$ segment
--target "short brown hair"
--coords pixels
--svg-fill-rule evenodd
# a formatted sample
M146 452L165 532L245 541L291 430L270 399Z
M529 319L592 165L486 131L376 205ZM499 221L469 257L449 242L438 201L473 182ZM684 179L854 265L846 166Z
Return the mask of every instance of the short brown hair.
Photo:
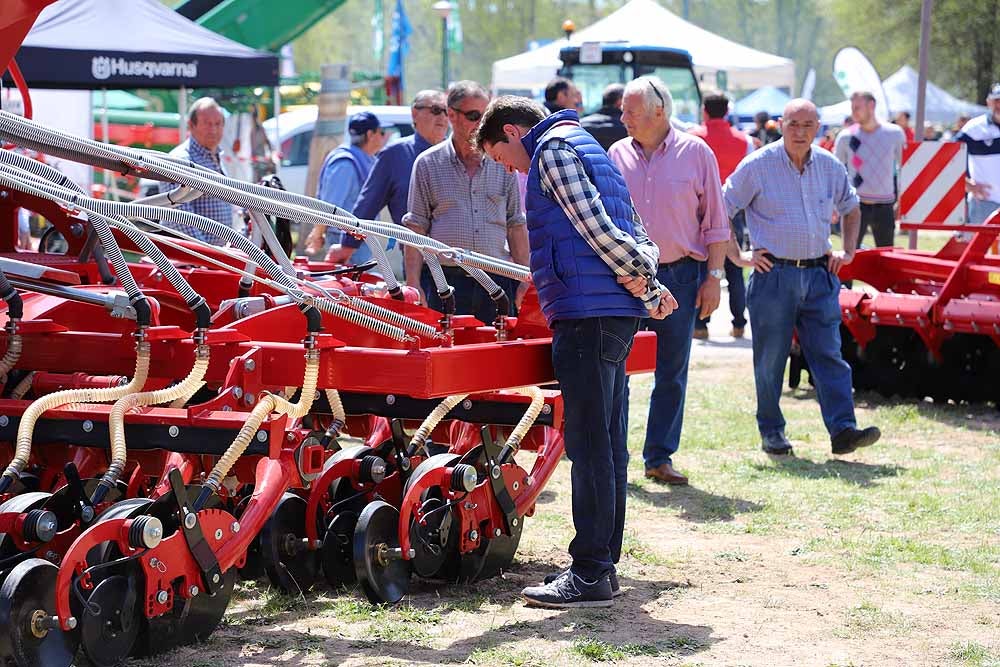
M478 150L482 151L485 144L494 144L500 142L506 142L506 136L503 131L503 126L509 124L531 128L546 117L545 109L534 101L525 97L506 95L495 98L489 103L480 123L471 138L472 142Z
M871 92L866 90L860 90L852 93L851 98L852 100L856 97L861 98L865 100L874 104L876 101L875 95Z

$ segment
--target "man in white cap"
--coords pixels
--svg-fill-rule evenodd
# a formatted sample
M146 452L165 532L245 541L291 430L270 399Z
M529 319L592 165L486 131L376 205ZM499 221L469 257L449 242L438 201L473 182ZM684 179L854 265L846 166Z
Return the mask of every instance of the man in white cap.
M969 224L983 224L992 212L1000 208L1000 81L992 85L986 99L987 113L969 120L953 140L965 143L968 149L968 175L966 181L966 189L969 194Z

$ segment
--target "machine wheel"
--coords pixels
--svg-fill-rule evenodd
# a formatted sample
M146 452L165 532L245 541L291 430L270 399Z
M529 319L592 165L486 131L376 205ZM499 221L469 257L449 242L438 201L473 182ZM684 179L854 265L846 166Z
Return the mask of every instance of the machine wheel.
M140 631L142 619L141 601L144 594L134 572L127 575L118 574L107 577L96 586L87 598L87 608L81 615L80 626L81 640L85 654L96 667L115 667L130 655Z
M458 532L451 529L454 517L450 508L445 508L445 504L438 489L431 488L421 493L421 514L428 519L423 525L415 519L411 520L409 531L410 544L414 554L411 564L414 572L424 578L442 577L449 580L458 572L457 549ZM455 464L462 459L458 454L438 454L427 459L418 466L407 481L403 495L404 499L410 488L430 470Z
M851 366L853 388L858 391L869 391L874 390L876 385L869 366L863 358L865 353L849 329L842 324L840 328L842 358Z
M995 387L1000 369L1000 355L997 347L989 337L975 334L957 334L944 342L941 350L943 362L941 369L942 382L947 389L949 397L955 401L980 402L996 398L997 393Z
M394 507L382 501L374 501L365 508L359 517L354 536L353 557L358 581L368 600L374 603L396 603L408 592L411 568L410 562L401 558L393 550L398 550L400 545L398 533L399 513Z
M55 586L58 569L55 565L40 559L32 558L18 564L8 575L0 588L0 658L3 664L19 667L67 667L71 666L79 644L78 632L64 632L57 628L46 630L38 625L42 617L55 615Z
M192 644L205 639L211 635L221 622L232 596L233 590L237 577L236 568L230 568L223 576L223 587L212 596L203 591L193 598L188 599L175 595L172 611L157 617L144 621L132 655L139 657L152 656L166 652L178 646Z
M342 586L350 586L356 582L356 575L353 560L353 538L359 514L352 510L345 510L335 514L325 530L320 558L322 570L329 585L334 588Z
M285 493L272 515L265 524L260 535L261 553L265 571L270 581L281 590L288 593L302 593L310 589L314 584L318 574L318 556L316 552L305 550L303 543L305 536L305 519L306 501L300 497L290 493Z
M477 550L460 556L460 565L459 582L464 583L469 583L497 576L510 567L518 548L523 528L523 516L511 530L511 535L502 534L488 539L484 537L480 546Z
M887 398L898 396L905 398L923 396L923 379L928 368L928 352L918 334L913 329L879 326L875 337L864 350L862 360L868 364L874 379L876 390Z

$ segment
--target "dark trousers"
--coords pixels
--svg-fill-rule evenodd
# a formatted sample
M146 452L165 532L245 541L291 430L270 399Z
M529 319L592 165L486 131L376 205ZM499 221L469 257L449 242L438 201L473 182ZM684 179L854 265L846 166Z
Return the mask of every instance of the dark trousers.
M876 247L890 247L894 245L895 226L894 209L894 204L867 204L863 203L860 205L861 217L860 228L857 246L860 247L869 228L872 232Z
M734 264L727 258L724 265L725 273L728 286L728 301L730 310L732 314L732 324L734 328L744 328L747 322L745 314L746 306L746 286L742 269ZM696 321L695 329L706 329L712 316Z
M695 307L698 291L706 276L706 263L687 259L669 264L660 264L656 279L674 295L679 307L663 320L643 319L644 328L657 333L656 369L654 375L654 384L650 399L643 455L646 468L655 468L665 463L672 463L672 455L678 450L682 429L692 336L697 314Z
M566 454L571 461L572 511L576 534L569 546L574 574L592 581L606 575L620 558L624 529L628 459L627 440L628 406L626 388L625 362L639 324L638 317L596 317L581 319L556 321L553 325L552 360L564 404L564 433Z
M814 383L824 422L831 437L850 427L856 426L852 388L852 368L842 359L840 334L841 316L838 296L841 286L839 280L824 267L799 268L776 263L769 272L752 274L749 281L748 300L752 332L754 371L757 400L757 420L760 433L765 439L784 433L786 423L779 406L784 372L789 355L793 330L797 335Z
M472 315L485 324L491 324L496 316L496 305L484 288L463 270L458 267L443 267L446 280L455 290L455 313L459 315ZM429 270L425 264L421 273L421 286L427 298L429 307L435 310L442 311L443 305ZM507 316L517 315L514 301L519 281L490 273L490 276L507 295L510 307Z

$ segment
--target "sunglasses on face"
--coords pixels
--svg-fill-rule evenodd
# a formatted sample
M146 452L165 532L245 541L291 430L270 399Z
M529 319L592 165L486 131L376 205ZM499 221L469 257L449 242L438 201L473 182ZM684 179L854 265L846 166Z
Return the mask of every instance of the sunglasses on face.
M661 106L665 108L665 101L662 95L658 90L654 84L650 80L649 84L653 91L660 100Z
M465 119L471 122L475 122L479 121L482 117L483 113L477 110L463 111L455 107L450 107L453 111L465 117Z
M433 115L438 116L445 114L447 111L445 107L436 105L425 106L423 105L413 106L414 109L419 110L429 110Z

